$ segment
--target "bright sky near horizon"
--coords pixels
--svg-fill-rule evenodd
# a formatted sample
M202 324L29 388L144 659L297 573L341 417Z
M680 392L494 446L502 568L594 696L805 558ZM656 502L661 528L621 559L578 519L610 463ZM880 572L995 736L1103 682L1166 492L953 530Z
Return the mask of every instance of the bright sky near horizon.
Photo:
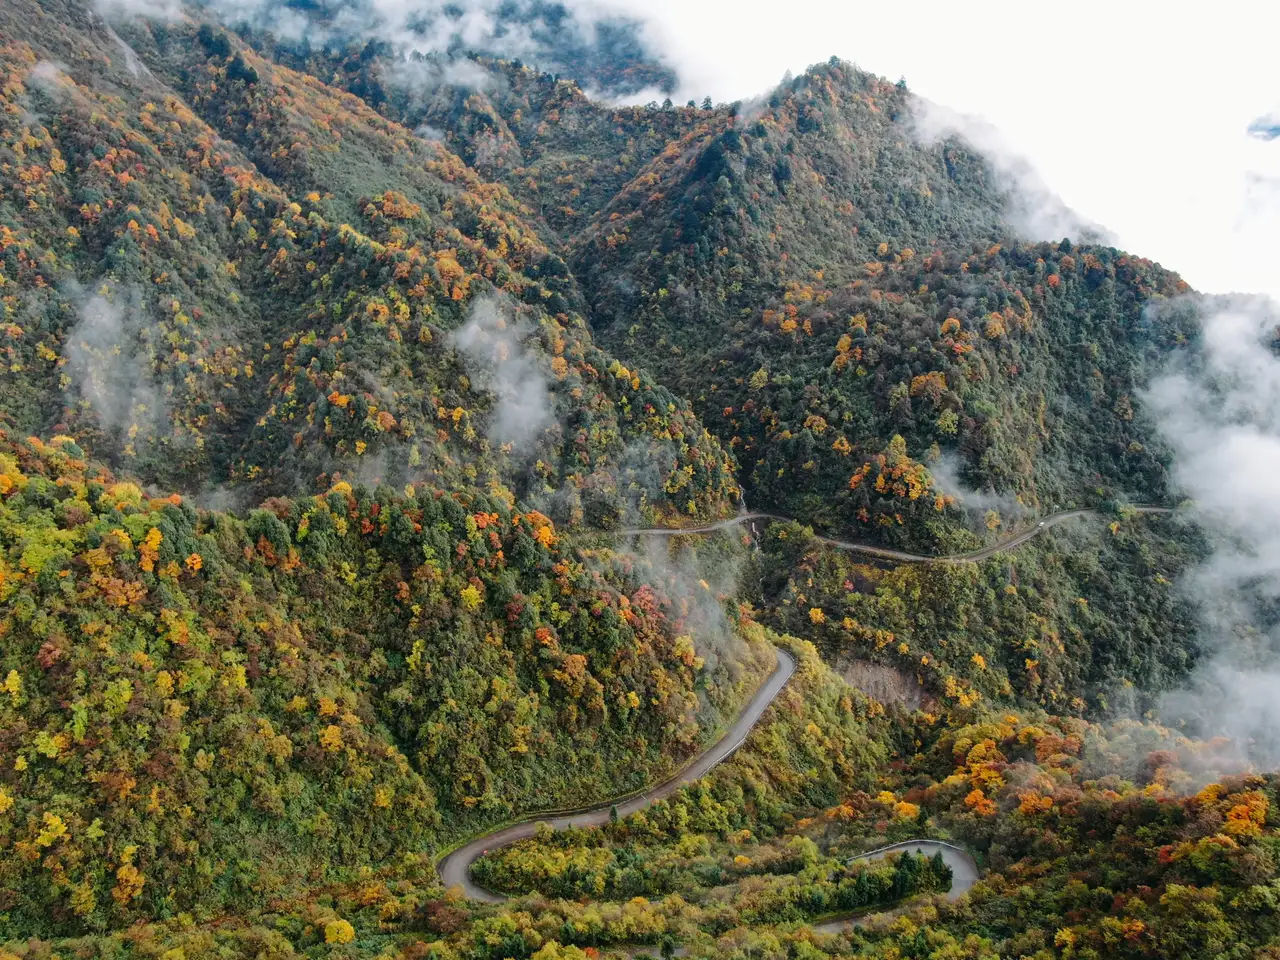
M795 73L834 54L894 80L904 75L911 90L928 99L989 122L1071 208L1115 233L1119 246L1178 271L1195 287L1208 292L1266 292L1280 299L1280 141L1248 136L1249 123L1280 108L1280 4L1272 0L1220 0L1214 4L1143 0L1081 0L1062 4L1004 0L979 4L924 2L910 4L792 0L784 5L750 0L734 4L676 0L604 0L605 7L626 10L651 24L655 49L665 51L682 78L681 99L711 95L717 102L748 98L775 86L787 69Z

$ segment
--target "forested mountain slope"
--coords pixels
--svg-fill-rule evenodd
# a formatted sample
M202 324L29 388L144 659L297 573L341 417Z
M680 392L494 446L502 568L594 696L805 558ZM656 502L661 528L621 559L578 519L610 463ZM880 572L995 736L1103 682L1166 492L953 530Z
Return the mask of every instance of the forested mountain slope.
M595 347L575 306L581 301L562 261L540 241L504 188L484 182L448 151L380 118L355 99L231 45L227 35L188 23L158 24L134 37L135 54L78 4L13 3L5 6L8 88L4 195L8 375L4 409L28 430L65 423L142 478L189 488L235 480L271 492L314 489L335 473L401 482L418 477L485 490L506 483L563 519L627 509L694 514L722 511L736 496L732 465L684 404L639 370L632 371Z
M568 76L543 72L519 62L478 53L468 57L439 55L403 60L388 46L352 44L319 50L258 31L246 31L247 39L264 52L356 94L383 115L430 139L439 139L485 177L505 184L543 228L549 241L564 243L601 211L647 164L693 130L706 134L714 125L722 127L733 108L713 106L710 101L678 107L667 101L662 108L606 105L584 93L584 83Z
M1163 691L1183 680L1201 653L1195 640L1197 610L1178 583L1207 548L1184 518L1143 516L1120 511L1111 517L1070 521L1017 548L971 564L905 564L888 569L822 546L797 524L772 524L762 536L757 556L760 609L776 629L809 637L840 670L882 676L893 685L881 696L927 702L929 710L961 711L979 704L1033 705L1055 714L1127 716L1151 709Z
M1188 337L1188 318L1146 309L1188 289L1176 274L1106 247L1022 243L1005 216L1007 199L991 171L950 140L927 145L913 131L912 101L902 89L838 63L812 69L775 93L756 115L739 115L708 134L692 133L657 159L598 215L570 252L603 341L645 361L687 396L743 464L743 483L752 504L900 544L956 543L958 513L945 509L960 483L930 483L938 464L976 486L1033 510L1105 494L1157 499L1165 495L1164 455L1132 399L1156 363Z
M748 693L769 662L768 649L739 642L708 586L691 595L685 575L641 556L578 555L554 524L717 515L738 497L733 463L682 400L594 346L566 267L530 226L505 188L484 181L451 153L374 114L357 99L260 57L221 30L189 21L133 23L129 45L86 4L17 2L0 8L4 105L0 118L0 295L4 303L2 659L7 695L3 770L4 936L95 930L188 910L210 917L410 856L425 862L453 837L534 806L578 801L670 771ZM198 512L176 487L213 506L247 502L239 514Z
M196 510L177 495L153 498L90 461L70 438L19 441L0 433L0 668L6 692L0 708L0 844L4 848L0 937L91 930L185 910L240 910L386 862L429 855L470 829L540 805L581 802L672 770L751 689L772 660L765 647L712 631L662 570L596 556L589 567L567 547L549 519L501 500L421 487L404 495L337 484L322 497L269 501L243 518Z
M1191 315L1157 308L1188 289L1179 277L1147 261L1097 244L1027 243L1016 223L1022 202L991 166L956 139L935 140L920 104L904 89L834 60L784 84L762 102L644 109L601 106L585 97L575 83L492 58L468 60L486 79L471 86L444 81L428 96L396 79L402 67L390 52L351 51L342 60L294 57L362 92L381 82L377 105L383 114L440 136L485 174L506 184L572 268L593 327L614 353L641 359L694 406L713 433L737 455L748 500L833 529L916 547L956 548L985 533L984 526L1063 503L1165 497L1167 455L1134 399L1153 369L1194 333ZM977 487L991 495L951 505L949 496ZM997 517L969 508L998 501Z

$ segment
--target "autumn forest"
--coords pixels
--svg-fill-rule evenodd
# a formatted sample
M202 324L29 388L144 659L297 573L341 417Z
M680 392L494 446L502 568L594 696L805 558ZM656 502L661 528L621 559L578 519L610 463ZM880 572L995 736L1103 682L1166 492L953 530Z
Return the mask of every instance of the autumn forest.
M1204 596L1189 588L1222 546L1177 480L1176 452L1150 398L1156 377L1205 365L1202 303L1176 272L1093 238L1030 238L1015 226L1007 183L962 139L915 136L912 92L833 56L753 102L619 105L677 79L625 17L584 26L561 4L511 0L481 37L458 6L425 4L414 30L451 40L426 56L359 33L373 0L243 4L4 0L0 5L0 960L290 960L539 960L652 957L921 960L1280 957L1280 776L1253 748L1180 706L1209 657ZM1263 591L1233 596L1225 630L1260 660L1271 654L1280 607ZM513 30L537 59L508 55Z

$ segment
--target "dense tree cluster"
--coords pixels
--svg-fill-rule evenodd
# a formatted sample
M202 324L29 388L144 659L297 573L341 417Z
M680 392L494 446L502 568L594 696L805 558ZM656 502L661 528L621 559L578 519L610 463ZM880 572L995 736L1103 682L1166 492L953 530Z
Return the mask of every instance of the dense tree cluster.
M1151 707L1161 692L1184 679L1200 652L1194 647L1195 611L1175 585L1192 562L1203 556L1204 546L1179 518L1131 514L1121 507L1111 516L1071 521L1009 553L970 564L909 564L893 567L866 562L866 557L825 548L798 524L772 524L763 535L758 559L761 607L776 628L813 639L833 663L856 673L862 664L877 664L902 676L904 701L933 697L943 709L967 708L983 703L1036 703L1055 713L1080 714L1088 710L1121 714Z
M592 570L568 551L548 517L486 497L462 497L427 488L397 493L338 483L322 497L269 501L243 519L197 510L177 495L155 498L88 461L70 437L19 442L0 434L0 677L0 789L4 932L98 929L135 918L253 903L285 890L390 859L428 854L460 834L554 799L570 803L647 782L693 752L721 712L734 709L769 664L764 643L744 644L736 661L706 664L664 594L596 558Z

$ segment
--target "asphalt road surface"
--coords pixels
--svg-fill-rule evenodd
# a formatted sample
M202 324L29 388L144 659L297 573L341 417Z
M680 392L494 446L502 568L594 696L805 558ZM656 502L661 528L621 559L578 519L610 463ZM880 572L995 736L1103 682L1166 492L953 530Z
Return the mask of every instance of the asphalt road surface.
M670 795L686 784L694 782L733 753L745 740L763 714L794 673L796 662L790 654L777 649L777 663L772 673L762 684L729 730L716 743L700 754L673 777L642 793L618 800L607 800L593 808L561 816L533 817L475 839L446 855L437 866L445 887L459 886L467 897L487 902L500 902L508 898L485 889L470 878L470 865L483 854L533 835L540 823L547 823L554 829L603 825L610 820L612 807L616 806L619 817L624 817Z
M920 563L973 563L1017 547L1043 532L1068 520L1092 516L1102 517L1098 511L1087 509L1076 509L1047 515L1027 530L975 551L950 555L923 555L867 544L815 535L816 540L838 549L901 562ZM695 527L679 528L637 528L618 531L620 535L669 536L710 533L759 519L787 522L793 518L762 512L748 512L714 523ZM1144 514L1171 513L1173 509L1153 506L1136 506L1131 508L1134 512Z
M796 664L790 655L779 649L777 666L723 737L687 765L680 773L644 792L571 813L527 819L472 840L446 855L437 866L445 887L457 886L471 899L497 903L508 899L473 882L469 868L480 856L533 835L540 824L547 823L554 829L599 826L609 821L614 806L621 818L673 793L682 786L694 782L734 752L741 745L794 672ZM976 551L953 555L929 556L821 536L815 538L835 548L902 562L972 563L1019 546L1048 529L1069 520L1102 514L1090 509L1076 509L1047 515L1027 530ZM949 896L958 898L970 889L978 877L975 861L961 849L937 841L915 840L870 852L856 859L879 857L903 849L927 853L941 852L953 871L953 883ZM758 519L787 521L787 517L761 512L749 512L715 523L689 528L648 528L620 530L621 535L673 536L710 533ZM854 917L822 923L814 928L826 932L842 931L858 921ZM1131 508L1140 514L1171 513L1170 508L1139 506Z
M952 885L946 896L950 899L957 899L969 891L978 880L978 867L972 856L960 848L944 842L931 840L912 840L894 844L851 858L850 862L878 859L892 853L906 851L931 857L936 853L940 853L943 859L952 870ZM813 930L824 933L836 933L845 931L857 925L859 917L845 917L814 924Z

